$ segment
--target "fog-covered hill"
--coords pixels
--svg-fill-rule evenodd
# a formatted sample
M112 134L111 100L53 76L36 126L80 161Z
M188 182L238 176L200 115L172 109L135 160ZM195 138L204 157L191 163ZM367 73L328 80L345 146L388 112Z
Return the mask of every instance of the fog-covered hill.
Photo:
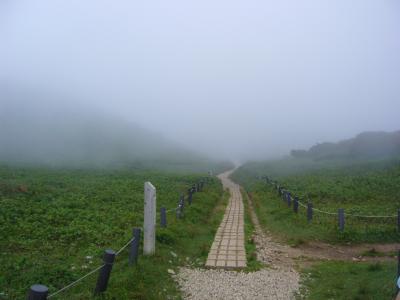
M308 150L291 150L291 156L298 157L311 158L315 160L321 160L341 158L368 159L376 159L400 156L400 131L396 131L394 132L366 132L358 134L356 137L335 143L323 143L315 145Z
M193 167L197 170L204 171L208 168L217 168L216 163L204 156L187 149L154 132L147 130L136 124L127 122L90 109L90 107L77 106L74 102L66 105L64 101L58 101L19 91L2 89L1 93L0 112L0 162L8 164L28 164L52 166L87 167L127 167L184 169Z

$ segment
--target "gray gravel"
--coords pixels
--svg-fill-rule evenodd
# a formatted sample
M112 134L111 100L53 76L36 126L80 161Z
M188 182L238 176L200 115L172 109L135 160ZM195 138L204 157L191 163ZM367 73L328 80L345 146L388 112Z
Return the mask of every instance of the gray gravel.
M199 299L294 299L293 292L298 290L299 286L298 282L299 278L298 273L293 271L288 271L268 269L264 269L256 272L248 273L222 270L218 269L213 270L181 268L175 278L180 286L183 294L184 299L198 300Z
M264 233L260 226L256 215L253 210L251 216L255 229L253 239L256 245L257 253L257 259L269 267L258 271L249 273L219 269L208 269L180 268L177 274L173 276L179 285L184 299L192 300L211 299L295 299L295 295L299 290L299 275L293 268L293 262L286 253L288 248L272 241L270 237ZM250 207L252 210L252 203L250 202Z
M288 248L283 245L274 242L269 235L262 230L249 198L249 205L251 213L251 218L255 228L252 238L256 246L257 252L257 259L267 267L263 269L255 272L231 271L219 269L180 268L176 274L169 273L178 282L184 299L192 300L211 299L295 299L295 295L299 290L299 274L293 269L293 262L287 254Z

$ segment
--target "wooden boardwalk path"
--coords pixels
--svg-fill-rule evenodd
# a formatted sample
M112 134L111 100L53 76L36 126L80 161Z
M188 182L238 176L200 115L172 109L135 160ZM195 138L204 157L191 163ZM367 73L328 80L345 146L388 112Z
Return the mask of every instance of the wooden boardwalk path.
M207 261L205 266L212 268L222 268L226 269L233 268L242 268L246 267L246 256L244 244L244 210L242 197L239 186L229 179L229 175L234 171L228 171L218 176L222 182L224 189L228 188L231 194L228 205L226 209L224 217L219 227L209 253Z

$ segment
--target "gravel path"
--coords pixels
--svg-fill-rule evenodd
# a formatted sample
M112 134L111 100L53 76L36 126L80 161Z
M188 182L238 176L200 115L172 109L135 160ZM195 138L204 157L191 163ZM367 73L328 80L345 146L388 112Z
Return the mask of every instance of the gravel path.
M293 263L291 259L283 253L286 247L273 242L269 237L264 234L258 222L257 217L252 209L252 220L255 226L255 230L253 238L257 249L257 259L269 266L259 271L249 273L216 269L202 269L180 268L178 274L173 275L181 289L184 299L196 300L207 299L294 299L294 293L298 291L299 287L299 275L292 267ZM225 187L230 185L223 182ZM249 202L251 210L252 205Z
M264 269L256 272L248 273L222 270L220 269L196 269L182 268L176 277L181 287L184 299L196 300L205 299L289 299L293 299L293 291L298 290L298 274L294 272L269 269Z

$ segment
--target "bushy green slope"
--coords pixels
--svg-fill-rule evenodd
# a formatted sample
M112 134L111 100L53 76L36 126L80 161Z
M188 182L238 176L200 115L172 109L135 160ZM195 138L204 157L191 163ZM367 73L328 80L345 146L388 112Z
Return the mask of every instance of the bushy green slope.
M266 227L287 239L298 240L318 239L330 242L361 242L398 241L399 235L397 228L397 213L400 206L398 195L400 188L400 162L396 160L390 160L338 165L312 162L308 165L304 160L297 160L289 159L286 160L245 164L232 175L234 179L244 185L247 190L252 193L262 221ZM298 214L293 213L293 209L288 207L273 187L259 177L265 175L275 180L291 193L293 197L297 196L304 204L310 201L315 209L330 213L328 214L315 211L313 221L308 225L306 218L306 209L300 205ZM338 232L338 222L336 214L339 208L344 208L346 215L346 226L344 233ZM373 218L353 217L349 215L384 216L394 216L386 218Z
M169 209L176 207L181 193L186 191L191 184L199 180L200 176L195 175L142 171L120 171L65 170L0 168L0 251L0 299L23 299L30 285L36 283L48 285L51 293L68 284L101 264L103 250L110 248L116 250L123 246L131 237L133 226L143 227L143 187L145 181L151 181L157 189L157 212L162 205ZM145 258L141 256L137 267L129 267L127 263L127 251L118 256L105 299L159 299L165 296L179 297L179 293L173 280L166 270L188 263L200 264L204 261L223 212L218 206L222 198L222 187L215 178L203 191L194 195L193 205L186 208L184 219L177 220L173 211L168 213L168 229L157 229L157 249L155 257ZM56 299L91 299L97 273L95 274ZM171 251L177 254L172 256Z

